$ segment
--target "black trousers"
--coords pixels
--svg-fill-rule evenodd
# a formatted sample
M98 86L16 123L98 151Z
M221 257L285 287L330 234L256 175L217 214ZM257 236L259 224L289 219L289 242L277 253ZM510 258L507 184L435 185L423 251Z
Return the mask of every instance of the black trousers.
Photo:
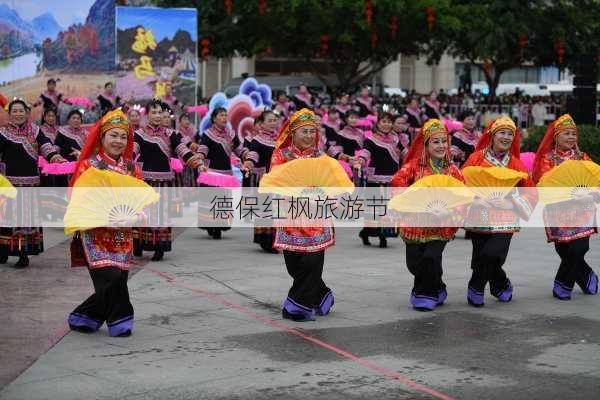
M406 261L408 269L414 278L412 294L437 298L440 291L446 287L442 279L443 272L442 263L442 257L443 251L447 243L446 241L436 240L424 243L406 243Z
M298 304L311 309L318 306L330 290L323 281L322 276L324 261L324 251L314 252L301 252L283 251L284 258L287 270L289 274L293 279L293 284L288 293L288 297Z
M585 260L585 255L589 250L589 237L585 237L566 243L561 243L555 242L555 249L561 259L560 265L556 275L555 280L559 282L564 286L572 289L576 282L583 290L587 290L587 285L590 274L592 270Z
M498 294L508 287L509 281L505 272L502 268L506 260L513 234L511 233L499 233L487 234L472 232L470 233L473 247L471 264L472 276L469 282L469 286L479 292L483 293L486 285L489 281L490 287L490 292L494 295Z
M253 242L260 245L263 250L269 251L273 251L273 245L275 230L274 228L263 227L257 228L254 228Z
M95 331L106 321L111 336L116 336L132 328L134 311L129 296L127 284L128 272L115 267L104 267L89 271L94 286L95 292L74 310L69 317L69 324L75 328L86 328L91 331Z

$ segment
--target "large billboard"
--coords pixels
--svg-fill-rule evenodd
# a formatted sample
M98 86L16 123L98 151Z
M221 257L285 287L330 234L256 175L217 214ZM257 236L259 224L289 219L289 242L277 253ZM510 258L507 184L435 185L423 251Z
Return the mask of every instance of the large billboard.
M138 102L156 97L160 98L172 91L171 95L179 100L178 105L196 105L197 53L197 9L178 9L147 7L116 7L117 54L118 78L116 84L117 92L122 98Z
M105 82L110 81L115 67L115 8L113 0L42 1L34 0L0 0L0 90L6 97L21 97L34 104L46 87L46 81L51 78L60 79L57 90L66 98L85 97L93 99L101 92ZM34 117L40 113L40 107L34 110ZM61 111L67 108L63 103Z
M116 93L125 102L139 102L155 97L161 97L170 86L182 105L196 105L197 37L197 9L166 9L147 7L115 7L115 0L54 0L50 1L28 0L0 0L0 93L8 98L21 97L34 104L45 89L49 78L59 79L57 90L66 99L87 98L94 103L108 81L116 84ZM98 117L99 106L93 111L88 110L84 118L88 123ZM59 110L63 117L72 106L61 102ZM33 111L33 118L40 118L41 106ZM0 123L6 117L0 111Z

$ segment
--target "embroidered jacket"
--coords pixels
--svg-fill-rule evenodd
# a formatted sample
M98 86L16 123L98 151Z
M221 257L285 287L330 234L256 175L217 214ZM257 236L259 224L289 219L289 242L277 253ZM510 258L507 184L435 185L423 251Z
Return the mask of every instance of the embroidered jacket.
M359 128L347 126L346 127L334 133L333 140L328 139L329 148L328 149L328 154L334 158L339 158L343 153L351 157L355 157L362 148L363 146L363 131Z
M169 181L174 179L174 173L169 162L171 157L179 157L186 163L193 155L186 142L182 139L182 135L174 130L161 127L155 127L147 126L135 131L134 153L137 154L137 160L141 165L142 175L145 180L164 181Z
M42 156L49 162L57 153L54 146L48 137L42 133L37 125L27 123L19 127L9 123L8 126L0 128L0 151L1 155L0 172L14 185L24 186L35 185L39 185L40 179L38 165L38 157Z
M106 228L102 227L88 230L81 232L82 246L89 269L95 269L107 267L115 267L125 270L129 269L133 259L133 228ZM133 176L139 179L143 178L140 168L136 164L131 161L126 161L121 158L117 161L109 157L99 153L96 157L88 159L81 163L79 169L79 173L83 173L87 169L92 167L103 170L109 170L120 174Z
M81 151L85 144L87 132L82 128L72 128L67 126L59 128L54 143L61 156L67 160L72 162L77 160L77 157L70 154L75 150Z
M519 218L529 219L538 199L537 193L535 189L529 189L522 192L515 190L513 195L510 195L515 205L515 209L507 210L494 208L482 207L473 204L469 209L465 226L467 230L483 233L509 233L520 231ZM489 151L484 149L474 152L462 167L465 168L469 166L495 167L503 167L527 173L527 171L522 161L508 152L499 160ZM523 179L517 184L517 188L535 188L533 180L529 177Z
M244 147L243 143L233 130L226 128L220 128L216 126L212 126L211 128L207 129L200 138L199 143L198 152L204 155L206 161L210 169L219 172L231 174L231 156L234 154L243 161L256 159L258 156L254 153L250 153L248 148Z
M371 137L365 140L364 147L360 152L358 156L364 159L367 167L367 181L372 183L383 184L388 184L401 165L405 150L404 146L400 142L398 135L394 133L385 135L374 133Z
M454 162L460 167L470 156L473 153L481 135L481 133L476 131L469 131L463 128L463 129L453 132L451 140L451 150Z
M544 207L543 214L545 225L545 230L548 242L569 242L578 239L590 236L597 233L596 214L596 207L593 203L583 206L578 206L568 207L557 205L548 205ZM547 172L567 160L583 160L588 161L592 159L585 153L575 150L563 152L552 150L543 156L541 162L541 175L533 178L537 181Z
M334 245L335 241L334 236L334 227L329 223L316 227L277 227L273 247L277 249L286 250L297 252L318 252ZM317 157L321 155L320 151L313 148L303 151L298 150L295 146L291 145L286 148L275 149L271 161L271 169L290 161L301 158Z
M54 143L57 135L58 129L56 126L52 126L47 124L43 124L39 126L39 128L42 133L50 139L51 143Z
M451 216L448 222L449 227L426 226L418 227L420 218L429 219L432 217L427 214L411 213L407 213L407 226L399 227L400 235L405 241L422 243L437 240L449 241L453 238L457 230L456 225ZM432 168L428 165L420 165L420 160L415 158L402 166L393 177L391 184L392 187L408 187L421 178L435 174ZM464 182L464 178L459 170L454 164L450 164L442 169L442 173L447 174L459 180ZM443 221L439 224L443 226Z

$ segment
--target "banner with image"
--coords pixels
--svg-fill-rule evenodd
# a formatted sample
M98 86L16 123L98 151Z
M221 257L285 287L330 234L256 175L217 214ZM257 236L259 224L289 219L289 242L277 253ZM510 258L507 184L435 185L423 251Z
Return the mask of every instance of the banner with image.
M142 7L116 7L117 57L118 78L116 82L117 94L129 102L143 102L155 97L161 98L173 108L175 112L180 112L183 106L196 105L197 71L198 67L197 54L197 9L189 9Z

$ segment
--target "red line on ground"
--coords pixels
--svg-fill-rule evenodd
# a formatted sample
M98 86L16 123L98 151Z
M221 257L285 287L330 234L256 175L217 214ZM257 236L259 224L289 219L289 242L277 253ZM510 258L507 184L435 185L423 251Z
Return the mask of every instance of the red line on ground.
M455 400L446 394L418 383L408 378L397 372L378 365L333 345L306 334L289 325L272 320L236 303L230 301L216 294L191 286L176 278L162 272L146 266L141 267L135 266L148 271L170 283L191 291L204 297L228 307L236 310L268 325L282 330L315 344L320 347L335 353L343 357L354 361L372 370L377 372L390 379L399 381L417 391L441 400Z

